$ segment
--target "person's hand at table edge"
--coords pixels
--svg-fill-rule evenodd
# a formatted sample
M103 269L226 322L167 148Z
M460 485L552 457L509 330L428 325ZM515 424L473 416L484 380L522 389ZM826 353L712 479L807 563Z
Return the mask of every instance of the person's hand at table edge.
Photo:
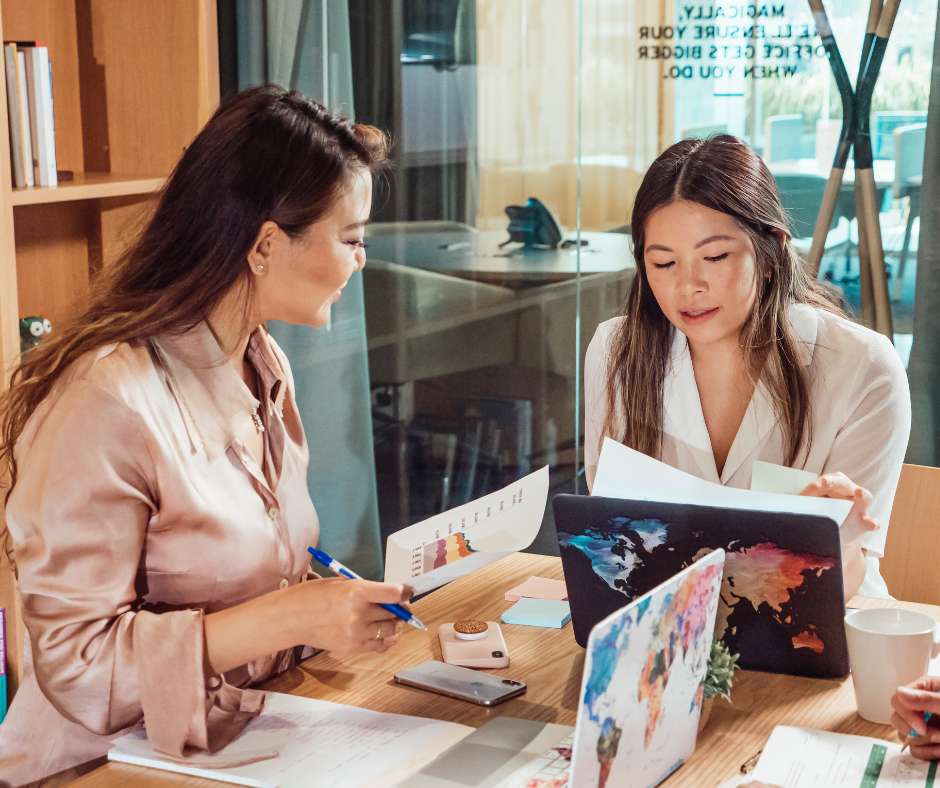
M912 730L918 735L910 742L910 751L915 757L925 760L932 760L940 757L940 730L934 722L940 714L940 677L932 676L925 676L912 683L898 688L891 700L894 711L890 723L896 730L901 740L905 740ZM925 712L934 716L929 723L924 720Z

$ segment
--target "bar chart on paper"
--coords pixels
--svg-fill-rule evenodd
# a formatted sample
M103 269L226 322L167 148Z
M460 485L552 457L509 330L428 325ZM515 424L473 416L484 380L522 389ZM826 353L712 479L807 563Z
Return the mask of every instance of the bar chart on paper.
M422 574L469 556L472 552L479 552L472 548L465 534L460 532L455 534L450 534L433 542L427 544L422 548L416 548L413 552L413 572L418 563L422 564Z
M387 544L385 581L410 585L418 593L424 593L491 563L509 554L526 548L532 543L540 528L548 494L548 471L547 466L514 482L503 489L418 523L389 536Z

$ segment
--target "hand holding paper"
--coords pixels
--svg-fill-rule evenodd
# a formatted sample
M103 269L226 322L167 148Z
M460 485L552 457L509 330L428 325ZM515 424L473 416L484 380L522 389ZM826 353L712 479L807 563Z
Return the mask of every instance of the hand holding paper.
M820 515L829 517L841 525L853 507L851 501L731 488L703 480L651 458L605 437L592 491L593 496L674 503L683 503L748 510Z

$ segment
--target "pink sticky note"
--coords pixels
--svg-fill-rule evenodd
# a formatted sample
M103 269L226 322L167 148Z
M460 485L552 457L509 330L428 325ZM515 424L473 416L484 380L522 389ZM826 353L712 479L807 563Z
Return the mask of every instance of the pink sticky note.
M547 600L567 600L568 596L566 586L564 581L535 577L531 577L522 584L506 592L505 597L506 601L517 602L521 597Z

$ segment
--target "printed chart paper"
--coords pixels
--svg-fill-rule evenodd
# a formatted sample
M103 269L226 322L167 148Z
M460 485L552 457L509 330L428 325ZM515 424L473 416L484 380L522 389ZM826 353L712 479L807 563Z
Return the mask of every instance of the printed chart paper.
M774 730L750 779L767 782L787 788L900 788L905 787L930 788L934 785L938 763L918 760L908 752L901 753L901 745L879 739L793 727L778 726Z
M547 501L549 474L546 466L498 491L413 525L389 536L387 542L385 581L410 585L417 594L427 592L529 546L540 529Z
M841 526L853 505L850 501L813 497L760 492L728 487L701 479L660 462L610 439L605 437L592 491L592 496L671 503L685 503L747 510L819 515L829 517Z
M116 740L108 755L108 759L259 788L302 785L314 788L378 788L391 785L403 776L415 771L474 730L468 726L402 715L381 713L308 698L269 692L261 715L254 719L236 739L216 754L197 755L187 763L165 760L151 748L144 731L126 735Z

